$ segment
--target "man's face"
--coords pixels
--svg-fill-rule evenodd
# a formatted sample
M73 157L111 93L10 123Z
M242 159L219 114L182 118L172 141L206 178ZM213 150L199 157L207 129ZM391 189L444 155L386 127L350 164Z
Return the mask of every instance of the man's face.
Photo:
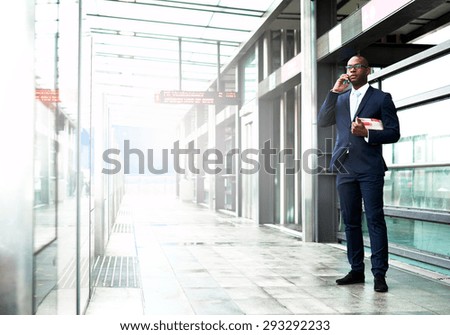
M367 78L370 73L370 69L365 61L359 57L352 57L347 64L347 74L349 75L349 79L353 86L359 87L367 83Z

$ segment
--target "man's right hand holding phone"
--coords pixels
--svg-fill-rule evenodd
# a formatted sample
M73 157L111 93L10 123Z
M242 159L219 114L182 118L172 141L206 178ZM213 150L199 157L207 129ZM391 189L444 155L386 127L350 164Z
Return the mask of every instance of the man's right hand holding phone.
M349 87L350 83L349 75L347 74L342 74L337 80L333 87L331 91L335 93L340 93L344 91Z

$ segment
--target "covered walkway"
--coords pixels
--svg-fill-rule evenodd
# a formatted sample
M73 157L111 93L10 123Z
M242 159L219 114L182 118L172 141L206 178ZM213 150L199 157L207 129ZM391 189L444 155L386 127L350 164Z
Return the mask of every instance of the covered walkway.
M369 259L366 263L366 283L348 286L336 286L335 279L349 272L344 250L341 246L315 243L304 243L296 236L272 227L256 225L246 220L227 216L190 203L183 203L160 192L151 192L137 187L126 194L109 242L106 254L98 259L96 265L95 292L87 311L88 315L197 315L317 314L450 314L450 281L448 277L423 271L414 273L415 268L407 268L393 260L387 278L389 293L374 293Z

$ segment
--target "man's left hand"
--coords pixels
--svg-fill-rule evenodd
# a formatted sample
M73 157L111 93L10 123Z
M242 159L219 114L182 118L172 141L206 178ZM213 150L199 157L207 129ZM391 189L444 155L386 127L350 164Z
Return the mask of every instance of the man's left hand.
M351 131L351 133L356 136L365 137L369 136L368 135L368 131L365 127L362 121L358 118L356 118L356 122L352 122Z

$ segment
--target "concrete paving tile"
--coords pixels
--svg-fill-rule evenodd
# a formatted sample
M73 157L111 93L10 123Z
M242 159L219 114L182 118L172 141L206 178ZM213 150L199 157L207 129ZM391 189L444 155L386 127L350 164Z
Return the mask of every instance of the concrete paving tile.
M212 268L208 267L208 270L210 274L214 277L238 277L243 276L242 272L241 271L237 269L232 267L222 268Z
M210 275L208 274L204 274L206 275L177 275L177 279L180 284L182 287L197 288L213 288L218 287L220 286L218 282Z
M214 277L217 282L220 286L225 287L248 287L257 286L252 280L242 275L240 276L216 276Z
M144 311L144 315L194 315L195 313L190 303L187 299L181 299L178 298L174 299L157 299L145 300Z
M218 300L211 299L207 300L195 300L191 301L192 307L196 314L203 315L240 315L244 314L243 312L235 302L231 300Z
M263 287L278 287L293 286L295 285L291 282L280 276L250 276L247 278L258 286Z
M228 287L224 288L227 292L227 294L234 300L253 299L260 298L265 299L269 299L273 298L271 296L266 290L256 286L251 286L247 287Z
M346 286L340 286L335 284L333 285L317 287L311 287L314 289L309 289L305 288L309 293L312 296L319 299L333 299L349 297L357 297L353 293L352 288L356 286L361 286L365 284L358 284Z
M338 314L338 312L334 309L319 299L311 298L284 298L278 300L280 304L282 304L293 314Z
M289 315L293 313L278 301L274 299L260 298L253 298L251 299L235 299L234 301L245 314L254 315Z
M217 300L230 300L230 297L227 292L226 289L220 288L184 288L184 294L185 292L187 298L191 301Z
M308 274L304 274L306 275L292 276L285 276L284 278L291 283L295 285L303 288L308 287L313 287L330 286L326 282L322 280L318 277Z
M162 300L185 300L186 298L184 290L178 286L152 286L154 287L144 288L143 294L145 301Z
M276 299L287 299L298 298L296 299L303 298L312 298L312 296L303 288L296 286L290 286L286 287L264 287L264 291L268 293L271 296Z
M142 293L140 289L132 288L109 288L97 287L87 309L86 315L99 315L97 316L106 315L110 316L117 315L143 315L144 311L143 306Z
M251 267L246 267L240 268L240 272L244 275L250 277L280 277L280 275L279 275L269 267L260 267L256 268L249 266Z
M377 300L377 302L368 303L367 301L362 301L354 300L351 302L347 299L336 299L330 302L330 306L341 314L353 314L386 315L405 315L409 314L428 315L434 314L432 312L420 306L416 305L404 300L393 301L381 300Z

